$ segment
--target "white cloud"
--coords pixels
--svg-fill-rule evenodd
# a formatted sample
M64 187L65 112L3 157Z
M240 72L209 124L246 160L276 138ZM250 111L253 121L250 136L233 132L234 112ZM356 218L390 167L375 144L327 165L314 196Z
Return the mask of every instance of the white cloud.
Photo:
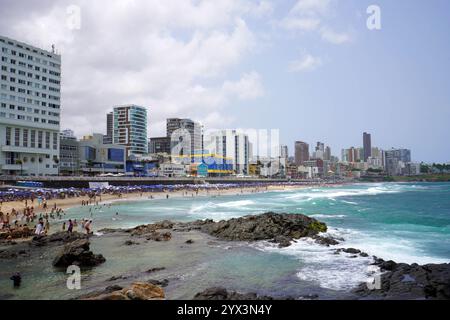
M298 0L294 6L291 10L291 13L310 15L319 14L325 14L328 10L330 4L330 0Z
M299 72L312 71L316 69L321 66L322 66L323 63L321 58L319 57L315 57L310 54L304 54L300 59L293 61L289 64L289 71L292 72Z
M41 5L47 6L46 10L36 11L29 5L18 9L15 15L0 23L7 35L44 48L49 48L53 42L62 54L62 126L73 128L78 136L89 133L94 129L101 132L105 130L105 113L117 104L134 103L149 107L150 136L163 134L165 118L174 116L189 117L219 127L224 107L232 101L254 99L264 94L261 76L256 72L242 70L243 75L237 80L230 79L228 74L231 69L237 67L245 57L253 52L257 45L256 36L245 21L247 16L257 17L271 14L272 7L267 1L253 2L241 0L189 1L167 0L163 2L156 0L99 0L95 1L81 0L54 1L48 0ZM78 5L81 10L81 30L69 30L66 26L67 15L66 8L72 4Z
M252 73L247 73L243 75L239 81L235 82L226 81L222 87L224 92L235 96L242 100L249 100L258 98L263 96L264 92L261 77L257 72L250 72Z
M352 39L349 33L342 33L336 32L331 29L327 27L323 27L320 31L322 39L331 43L336 44L343 44L351 41Z
M306 32L318 32L322 40L326 41L333 44L342 44L351 41L351 35L348 33L339 33L335 31L329 26L327 25L327 21L331 13L332 7L332 0L298 0L285 17L280 22L280 26L285 29L290 30Z

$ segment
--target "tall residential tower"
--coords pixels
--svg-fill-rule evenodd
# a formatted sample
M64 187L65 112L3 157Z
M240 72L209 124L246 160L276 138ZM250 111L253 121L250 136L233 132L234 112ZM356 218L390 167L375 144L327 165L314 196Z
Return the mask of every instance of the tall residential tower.
M113 115L113 135L112 139L114 144L118 144L126 146L127 156L134 155L146 154L148 151L147 128L147 109L143 107L135 105L114 106Z
M48 175L58 175L59 157L60 103L61 56L53 52L48 51L14 40L0 36L1 59L0 98L0 170L1 174Z

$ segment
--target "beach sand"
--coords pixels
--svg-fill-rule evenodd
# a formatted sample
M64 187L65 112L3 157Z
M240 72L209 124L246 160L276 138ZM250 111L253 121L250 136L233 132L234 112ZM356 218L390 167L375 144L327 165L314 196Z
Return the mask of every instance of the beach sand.
M104 194L91 201L90 205L95 205L97 200L99 204L109 203L117 201L130 201L143 200L148 199L151 195L155 199L164 199L169 194L169 198L180 197L192 197L192 193L196 197L202 196L203 197L207 196L211 197L227 195L248 194L260 192L280 191L287 190L302 189L310 187L313 187L313 185L304 186L300 185L271 185L257 188L253 187L234 188L211 190L199 190L198 195L193 190L180 190L169 192L146 192L142 193L138 192L122 193L120 197L118 195L110 194ZM89 201L89 196L81 196L62 199L51 199L47 200L47 212L50 212L53 207L55 206L64 210L70 208L80 206L82 205L82 201ZM10 202L5 202L0 206L0 211L4 213L11 212L13 208L17 211L22 211L25 207L25 201L12 201ZM33 204L28 199L28 206L33 206L36 213L44 213L45 211L42 207L42 203L39 207L36 199Z

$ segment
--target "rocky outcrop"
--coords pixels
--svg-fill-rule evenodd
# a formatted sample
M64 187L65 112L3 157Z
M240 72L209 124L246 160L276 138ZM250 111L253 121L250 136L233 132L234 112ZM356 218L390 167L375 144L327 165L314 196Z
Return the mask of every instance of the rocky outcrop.
M349 257L357 257L358 255L362 257L368 257L370 256L366 253L361 251L361 250L353 248L339 248L334 251L335 254L338 254L342 252L350 254L352 254L353 255Z
M79 297L78 299L85 300L160 300L165 298L165 294L163 289L156 285L150 283L140 282L134 282L131 286L127 288L123 288L119 286L114 286L106 288L105 291L93 293Z
M0 235L0 240L13 239L18 239L32 237L34 234L34 230L29 228L25 226L25 227L16 228L8 232L1 232Z
M202 292L198 293L194 296L193 300L275 300L271 297L267 296L259 296L255 293L249 293L245 294L234 292L228 292L225 288L219 287L215 287L206 289Z
M167 241L171 239L171 234L168 230L175 232L188 232L194 230L200 231L223 240L234 241L252 241L267 240L276 243L281 247L286 247L290 245L292 240L307 237L314 237L320 243L326 245L333 245L339 242L332 238L319 236L318 234L327 231L327 225L315 219L301 214L280 214L269 212L259 215L254 215L216 222L210 219L184 223L174 223L170 221L163 221L158 223L140 226L126 231L133 236L145 236L147 240L160 241ZM187 240L187 244L194 242Z
M71 233L69 232L59 232L47 236L45 235L34 236L31 242L31 245L41 247L39 246L44 246L49 244L52 243L67 243L72 242L76 240L82 239L86 239L89 237L85 234L76 232Z
M150 234L151 235L155 233L159 230L168 230L173 228L174 224L173 222L165 220L165 221L160 222L153 224L143 225L127 230L126 231L126 232L131 233L132 236L145 236Z
M450 264L429 264L425 265L398 263L391 261L385 261L381 259L375 258L375 264L384 272L380 277L379 286L371 290L367 284L362 284L353 292L361 297L367 299L450 299Z
M317 220L301 214L279 214L271 212L265 214L248 216L232 219L226 221L214 222L210 220L192 223L200 228L200 230L220 239L234 241L247 241L270 240L282 246L288 246L293 239L299 239L305 237L311 237L323 232L327 232L327 226L323 223Z
M71 265L77 265L81 267L93 267L98 265L106 261L104 257L100 254L94 254L90 249L90 242L86 239L79 239L66 244L64 247L57 255L54 259L53 264L54 267L67 267Z

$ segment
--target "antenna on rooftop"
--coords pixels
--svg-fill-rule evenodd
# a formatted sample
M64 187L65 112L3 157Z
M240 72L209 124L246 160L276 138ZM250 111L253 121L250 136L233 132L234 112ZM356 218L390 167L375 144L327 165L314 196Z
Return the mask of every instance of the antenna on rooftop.
M55 54L55 44L52 44L52 53Z

